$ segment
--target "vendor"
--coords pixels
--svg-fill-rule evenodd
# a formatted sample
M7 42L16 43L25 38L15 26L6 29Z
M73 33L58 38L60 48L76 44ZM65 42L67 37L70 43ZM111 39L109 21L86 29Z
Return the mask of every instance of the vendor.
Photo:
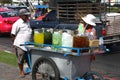
M94 27L96 26L95 20L96 22L96 17L94 15L90 14L87 15L83 17L82 16L83 23L80 23L78 27L78 31L79 35L83 35L88 37L89 40L93 40L97 38L96 33L96 31ZM90 61L96 60L95 59L95 55L92 55L91 53L90 57Z
M14 47L16 52L16 56L18 60L18 64L20 72L20 74L19 78L24 78L26 73L25 74L23 67L25 62L26 63L27 63L30 68L29 60L28 62L27 50L24 46L20 46L20 45L25 43L26 42L30 42L32 39L32 34L33 32L30 26L29 19L29 17L31 13L29 12L25 9L21 9L20 8L19 13L20 18L13 24L11 32L11 37L13 44Z
M94 15L90 14L87 15L83 17L82 16L83 23L79 23L78 29L78 33L80 36L82 35L89 36L87 37L91 40L98 38L96 36L96 31L94 27L95 25L96 27L95 19L96 21L96 17Z

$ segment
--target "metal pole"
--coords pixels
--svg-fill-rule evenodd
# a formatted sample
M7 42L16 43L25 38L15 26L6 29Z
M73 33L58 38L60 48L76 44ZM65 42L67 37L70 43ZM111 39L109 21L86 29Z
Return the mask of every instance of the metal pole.
M26 4L28 8L29 7L29 3L28 0L26 0Z
M40 0L38 0L38 5L40 5Z
M109 14L110 12L111 4L110 0L109 1Z

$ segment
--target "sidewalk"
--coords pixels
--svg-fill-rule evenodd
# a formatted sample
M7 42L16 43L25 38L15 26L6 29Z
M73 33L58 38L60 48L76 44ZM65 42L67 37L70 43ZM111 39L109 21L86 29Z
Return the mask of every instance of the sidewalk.
M19 77L19 71L17 67L15 67L2 63L0 63L0 80L32 80L31 77L31 75L26 75L26 77L21 79Z

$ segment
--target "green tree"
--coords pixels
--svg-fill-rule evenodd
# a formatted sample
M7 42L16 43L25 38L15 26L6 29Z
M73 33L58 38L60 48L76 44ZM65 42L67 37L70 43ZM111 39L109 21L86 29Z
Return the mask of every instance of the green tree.
M12 0L0 0L1 3L12 3Z
M51 0L42 0L45 2L49 2Z

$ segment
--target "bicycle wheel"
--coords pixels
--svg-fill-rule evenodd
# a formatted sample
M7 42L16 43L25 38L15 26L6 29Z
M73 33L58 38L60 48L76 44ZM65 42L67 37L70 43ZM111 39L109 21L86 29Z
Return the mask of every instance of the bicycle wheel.
M97 72L91 71L89 72L88 72L82 77L86 80L104 80L101 74Z
M54 61L50 58L40 57L42 58L38 58L34 64L32 70L32 80L59 80L60 76L59 70L58 69Z

